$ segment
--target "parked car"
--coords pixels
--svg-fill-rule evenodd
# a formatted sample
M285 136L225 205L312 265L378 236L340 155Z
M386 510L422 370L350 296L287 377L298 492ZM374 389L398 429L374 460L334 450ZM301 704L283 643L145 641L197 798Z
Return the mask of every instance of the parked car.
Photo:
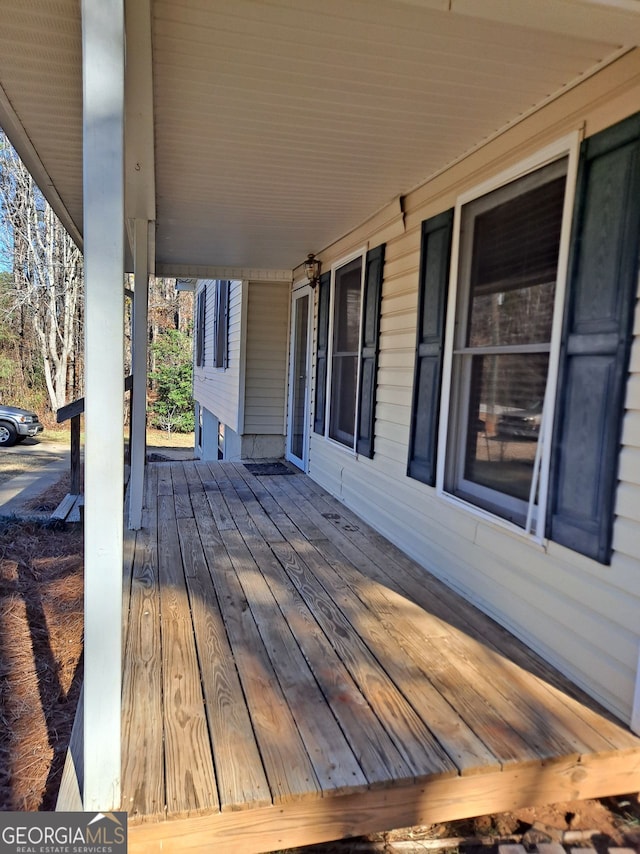
M537 440L540 429L543 401L539 400L534 402L527 408L508 410L499 417L497 424L497 438L506 438L530 440Z
M11 406L0 406L0 447L9 447L23 441L28 437L34 437L43 431L43 426L40 422L37 414L30 411Z

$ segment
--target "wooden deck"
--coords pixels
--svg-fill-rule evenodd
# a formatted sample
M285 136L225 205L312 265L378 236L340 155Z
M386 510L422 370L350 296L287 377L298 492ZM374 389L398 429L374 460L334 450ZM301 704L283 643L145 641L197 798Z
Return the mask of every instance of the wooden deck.
M418 823L442 821L527 805L640 790L640 741L507 633L429 575L303 474L252 476L242 464L190 463L149 465L143 529L138 533L131 575L126 577L123 707L123 807L130 813L130 852L207 851L259 852Z

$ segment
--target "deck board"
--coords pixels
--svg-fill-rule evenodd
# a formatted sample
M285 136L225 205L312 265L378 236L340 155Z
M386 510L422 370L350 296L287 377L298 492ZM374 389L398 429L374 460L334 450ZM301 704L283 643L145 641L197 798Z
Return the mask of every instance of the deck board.
M164 747L166 782L166 806L169 814L187 814L201 809L218 808L219 803L213 765L210 738L206 721L194 632L179 542L173 495L158 494L158 569L160 588L162 651L162 687L164 722Z
M183 518L177 521L181 543L199 661L207 717L212 743L215 747L215 767L218 781L221 809L246 809L271 803L270 793L238 675L204 554L203 549L193 547L199 540L195 519Z
M123 808L130 812L130 850L207 851L214 839L220 850L259 852L424 821L438 821L563 799L620 793L640 788L640 740L513 637L427 573L306 476L255 476L240 464L187 462L149 465L142 531L137 534L126 620L123 693Z
M213 518L199 517L195 518L200 532L206 531L210 544L208 550L212 579L244 693L244 698L249 712L274 802L278 803L305 796L320 796L321 792L310 760L302 742L291 711L281 690L238 577L248 565L239 532L229 530L218 531ZM211 539L216 541L217 547L211 548Z
M468 604L458 595L433 576L426 573L379 534L365 524L351 511L307 478L293 478L291 485L295 494L313 502L306 505L327 520L328 527L336 532L332 542L356 566L365 567L366 573L382 581L388 588L408 597L427 613L437 618L445 630L442 636L454 641L457 655L471 646L471 659L486 672L494 669L497 662L509 673L509 679L525 680L529 689L536 691L546 715L550 712L564 717L567 706L571 731L575 736L577 727L582 731L585 745L589 752L605 751L613 745L619 750L625 743L635 750L637 737L621 728L612 717L601 709L593 711L593 703L584 693L516 639L505 629ZM549 704L549 693L555 701Z
M143 515L143 530L137 534L129 604L128 630L124 646L122 743L122 806L132 817L159 814L164 810L165 802L162 717L160 617L157 542L157 469L150 468L147 474L147 500Z

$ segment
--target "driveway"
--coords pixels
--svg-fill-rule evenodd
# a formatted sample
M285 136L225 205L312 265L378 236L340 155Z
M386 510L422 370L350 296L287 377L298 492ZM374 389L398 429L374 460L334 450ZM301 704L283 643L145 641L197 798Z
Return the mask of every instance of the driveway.
M20 507L25 501L39 493L58 480L61 475L68 470L69 445L59 442L43 441L39 438L32 439L28 438L22 443L9 448L0 448L0 515L8 515L20 512Z

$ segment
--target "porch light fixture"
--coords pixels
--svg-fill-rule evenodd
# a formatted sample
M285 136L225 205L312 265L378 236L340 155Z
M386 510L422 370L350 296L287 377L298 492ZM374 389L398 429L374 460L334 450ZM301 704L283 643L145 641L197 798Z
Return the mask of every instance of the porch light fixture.
M320 262L315 257L314 253L309 253L304 263L304 270L310 285L313 289L316 287L319 281L320 271Z

